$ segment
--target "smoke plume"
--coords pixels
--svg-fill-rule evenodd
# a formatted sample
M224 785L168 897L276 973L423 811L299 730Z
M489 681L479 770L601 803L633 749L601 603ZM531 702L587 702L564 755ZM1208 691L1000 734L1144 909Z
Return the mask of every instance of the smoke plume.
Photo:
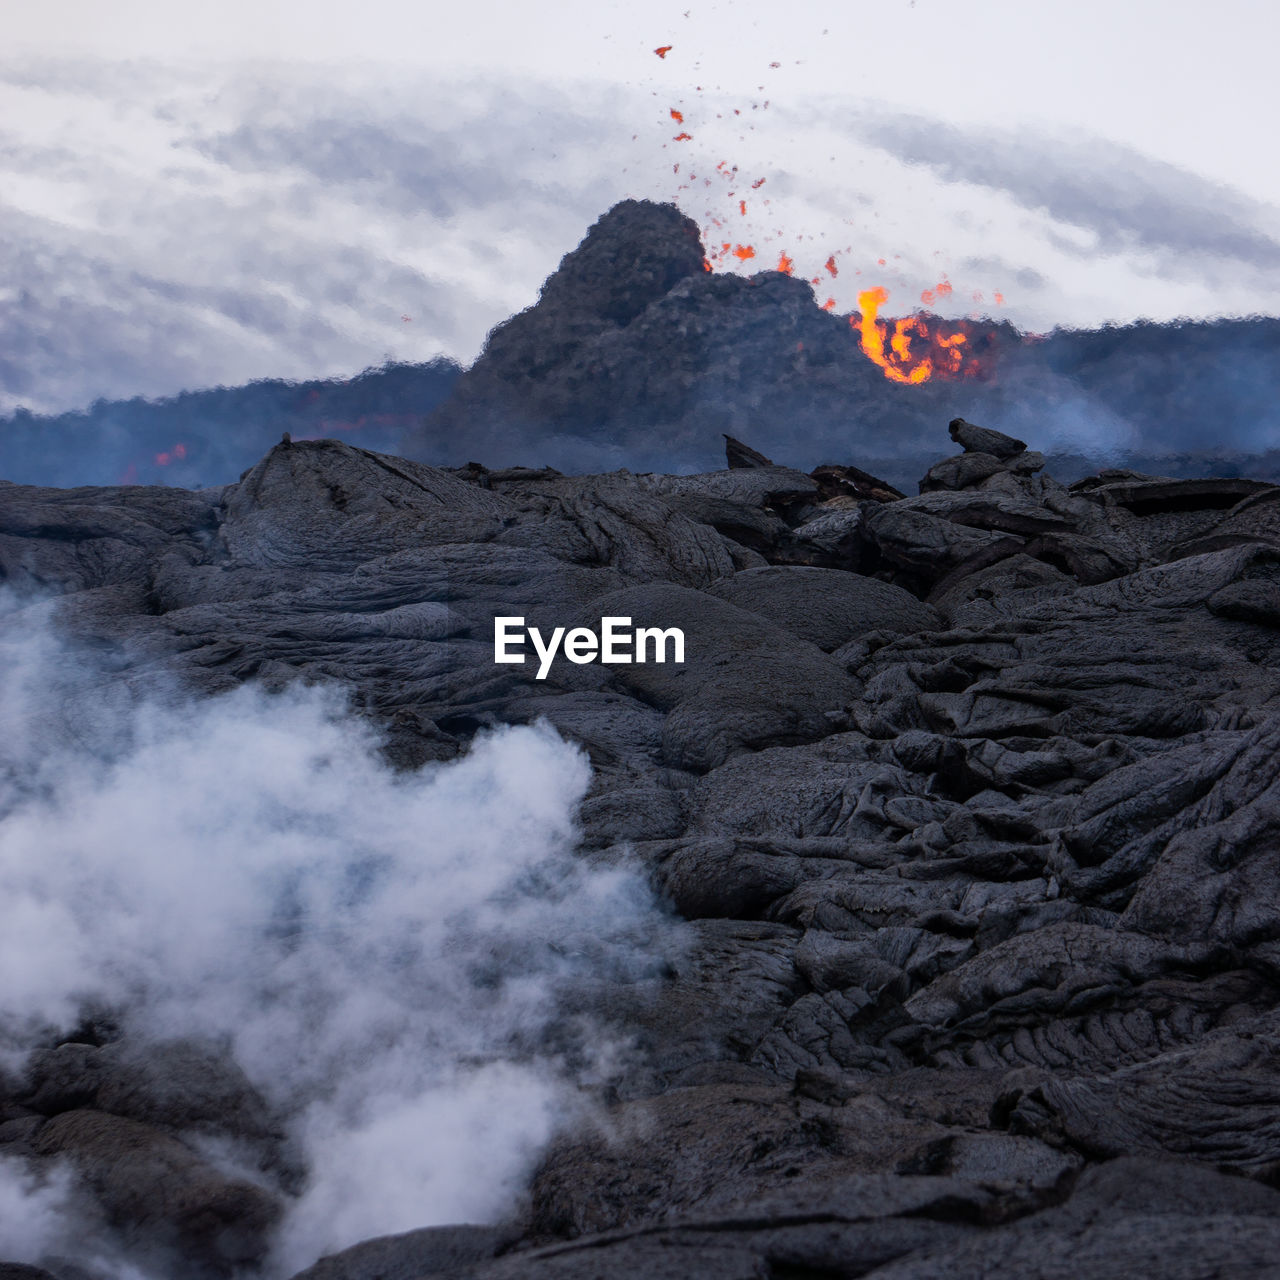
M87 1014L107 1012L123 1037L144 1044L180 1037L224 1046L278 1115L284 1116L309 1175L280 1228L272 1274L288 1275L323 1254L375 1235L439 1223L494 1220L511 1211L543 1144L575 1108L575 1085L617 1049L603 1032L562 1014L559 994L583 976L643 974L659 917L642 886L623 872L588 867L574 857L574 811L590 780L585 757L545 727L508 728L481 739L459 762L398 776L378 756L378 735L329 689L295 689L272 697L251 687L205 702L132 686L54 644L42 622L48 606L10 607L0 622L0 703L9 731L0 752L0 963L6 976L0 1023L6 1068L17 1072L32 1047L59 1043ZM0 1214L0 1258L70 1252L58 1236L59 1188L32 1189L14 1162L0 1162L0 1202L24 1201L22 1214Z

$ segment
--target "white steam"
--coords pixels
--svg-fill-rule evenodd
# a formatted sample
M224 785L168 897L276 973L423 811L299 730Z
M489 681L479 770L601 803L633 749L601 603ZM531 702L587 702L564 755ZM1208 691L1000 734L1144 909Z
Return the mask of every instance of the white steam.
M70 1029L87 1007L111 1010L131 1039L197 1036L227 1044L252 1081L290 1122L311 1174L279 1234L275 1271L283 1275L368 1236L450 1221L492 1220L511 1208L543 1144L572 1108L572 1078L613 1047L559 1013L558 991L577 976L638 972L659 919L643 887L624 873L588 868L573 857L574 811L590 780L585 758L546 727L506 729L482 739L458 762L398 777L378 758L376 734L331 692L298 689L272 697L251 688L208 701L140 699L99 673L81 681L73 706L65 699L72 657L28 636L1 646L0 704L9 731L0 751L0 1027L10 1068L50 1029ZM0 1214L0 1260L31 1243L10 1236L13 1214ZM2 1160L0 1194L13 1198L22 1190Z
M4 1261L34 1264L41 1258L58 1251L66 1240L69 1227L67 1212L69 1176L63 1169L45 1183L25 1170L15 1161L0 1161L0 1244Z

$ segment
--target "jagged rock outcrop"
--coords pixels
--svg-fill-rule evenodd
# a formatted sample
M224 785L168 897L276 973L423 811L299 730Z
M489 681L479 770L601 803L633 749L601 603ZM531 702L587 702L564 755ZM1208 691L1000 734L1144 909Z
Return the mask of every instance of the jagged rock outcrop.
M595 780L580 817L589 856L640 866L683 921L664 975L636 989L601 981L572 1010L608 1021L640 1049L600 1091L609 1129L564 1132L535 1173L527 1216L497 1232L413 1233L359 1246L306 1275L500 1277L865 1275L869 1277L1270 1274L1280 1241L1276 1097L1280 843L1280 508L1270 485L1106 474L1067 489L1045 474L1023 445L965 423L952 433L968 451L918 497L833 493L816 478L769 462L688 476L437 469L324 441L280 444L238 483L212 491L5 488L0 499L0 572L15 593L56 593L59 626L133 682L165 676L202 692L304 679L343 683L386 734L388 756L403 768L459 754L481 726L546 719L589 752ZM4 1091L0 1154L30 1162L65 1158L125 1236L221 1274L257 1257L301 1175L268 1107L212 1048L103 1038L46 1047ZM493 662L493 618L518 613L543 628L596 621L605 613L686 631L686 663L611 667L555 661L548 677ZM237 1140L260 1160L261 1183L237 1182L199 1154L207 1134ZM654 305L603 289L598 309Z
M810 283L769 269L748 277L705 270L697 226L672 206L626 199L603 216L548 280L536 304L493 330L479 359L457 380L447 401L428 415L421 430L406 438L405 452L430 459L449 455L448 442L466 439L472 458L535 451L529 462L599 459L602 465L646 465L677 454L709 460L705 447L722 433L729 435L732 467L744 462L735 437L796 440L812 435L892 440L898 452L931 445L923 423L942 419L957 392L940 384L911 387L907 396L860 353L858 336L847 321L819 307ZM975 355L1019 339L1010 325L975 324L970 340Z

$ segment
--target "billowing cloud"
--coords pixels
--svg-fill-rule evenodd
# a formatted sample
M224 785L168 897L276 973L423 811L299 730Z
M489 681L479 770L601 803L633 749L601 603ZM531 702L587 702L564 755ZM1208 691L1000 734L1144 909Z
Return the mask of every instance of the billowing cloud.
M1205 269L1205 258L1255 271L1273 272L1280 268L1280 213L1274 208L1173 164L1152 159L1124 145L1095 137L1048 135L1026 127L1015 131L963 130L936 119L868 111L851 126L856 135L909 164L927 167L946 181L966 183L1008 195L1022 207L1088 233L1084 241L1058 236L1059 247L1079 257L1149 251L1168 275L1185 276Z

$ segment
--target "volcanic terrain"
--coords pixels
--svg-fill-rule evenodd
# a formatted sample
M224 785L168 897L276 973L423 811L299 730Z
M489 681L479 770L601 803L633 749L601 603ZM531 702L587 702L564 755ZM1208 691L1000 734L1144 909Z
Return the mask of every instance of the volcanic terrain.
M0 487L0 577L27 612L51 609L60 636L131 689L167 682L202 695L307 682L339 686L382 735L383 755L404 774L457 758L495 726L546 723L589 756L592 782L578 813L578 857L591 866L639 869L672 915L657 971L573 976L556 995L565 1028L586 1021L625 1045L610 1069L579 1079L588 1117L558 1132L507 1223L426 1228L358 1245L301 1273L310 1280L686 1277L728 1280L1275 1275L1280 1228L1280 487L1248 478L1174 479L1114 469L1061 485L1033 447L947 413L948 384L937 383L936 459L913 497L857 467L856 449L807 473L730 438L727 469L680 475L427 465L326 440L281 442L235 483L212 489ZM280 1137L284 1127L235 1062L215 1046L148 1041L99 1014L49 1037L0 1082L0 1159L71 1171L129 1250L165 1249L172 1275L249 1275L308 1175ZM744 335L761 298L795 318L785 342L838 379L882 376L872 365L851 374L809 329L828 321L787 277L704 279L696 237L673 276L667 247L622 276L585 254L572 269L597 281L592 305L552 278L543 306L510 322L435 415L435 427L482 441L491 424L547 423L590 400L604 425L658 403L679 421L691 398L714 400L729 372L684 361L716 291L732 295ZM494 617L521 616L540 628L595 624L607 614L686 633L685 664L647 665L494 665ZM661 346L661 386L627 384L631 344ZM262 1158L253 1178L227 1170L209 1136L246 1144ZM51 1257L0 1276L78 1280L90 1272ZM730 399L723 426L737 426L749 407ZM768 380L783 407L791 372Z

